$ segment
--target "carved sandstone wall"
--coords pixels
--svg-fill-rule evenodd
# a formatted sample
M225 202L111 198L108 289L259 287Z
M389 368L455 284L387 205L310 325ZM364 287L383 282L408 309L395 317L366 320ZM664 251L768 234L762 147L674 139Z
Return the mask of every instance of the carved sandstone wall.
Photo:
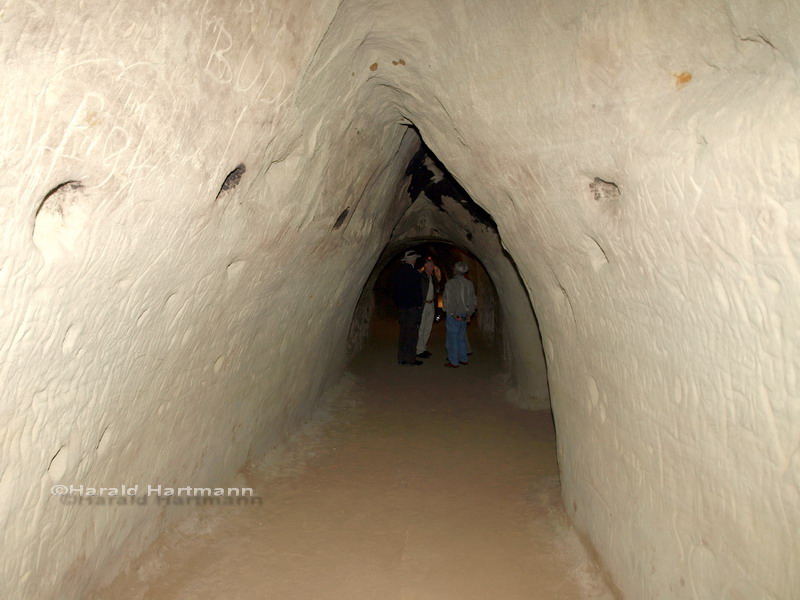
M0 205L0 384L3 416L0 521L3 538L0 591L9 598L77 598L112 576L176 516L157 508L105 512L62 504L48 492L55 483L213 485L229 482L246 459L288 432L343 366L350 317L362 287L408 204L397 200L416 143L404 125L413 124L474 200L490 212L539 316L558 436L565 504L628 598L792 598L800 587L800 405L797 401L798 239L800 8L787 2L703 1L637 3L399 1L186 2L35 2L6 4L0 14L4 84ZM517 284L481 256L500 292ZM524 321L531 309L516 300L502 309ZM522 358L515 366L520 386L534 386ZM518 336L511 353L531 353Z

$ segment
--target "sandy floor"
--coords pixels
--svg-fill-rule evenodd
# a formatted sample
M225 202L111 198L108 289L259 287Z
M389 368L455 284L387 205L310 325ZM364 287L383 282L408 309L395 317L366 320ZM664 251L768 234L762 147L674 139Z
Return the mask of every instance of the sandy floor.
M585 599L610 600L611 596L565 519L560 504L553 426L549 413L523 411L500 401L504 390L497 360L476 338L470 366L444 369L443 325L436 324L430 348L435 354L421 367L400 367L395 362L394 326L376 328L370 347L358 356L323 408L289 443L246 472L249 483L263 499L263 505L193 509L192 516L175 531L166 534L98 599L224 599L351 600Z

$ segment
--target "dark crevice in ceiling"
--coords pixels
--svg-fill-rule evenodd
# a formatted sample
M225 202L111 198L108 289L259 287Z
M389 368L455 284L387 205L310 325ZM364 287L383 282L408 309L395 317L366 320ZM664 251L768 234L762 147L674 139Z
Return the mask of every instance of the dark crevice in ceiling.
M496 232L497 226L491 215L471 199L469 195L450 173L445 166L426 145L421 139L419 150L412 158L405 172L406 176L410 176L408 192L412 203L423 193L440 210L447 212L443 205L443 199L447 197L458 203L468 211L474 223L479 223Z

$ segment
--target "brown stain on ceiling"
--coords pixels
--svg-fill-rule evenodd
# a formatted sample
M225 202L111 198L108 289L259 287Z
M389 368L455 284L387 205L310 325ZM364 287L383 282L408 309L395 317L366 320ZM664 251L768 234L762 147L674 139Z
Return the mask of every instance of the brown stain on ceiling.
M672 74L675 79L676 87L679 89L693 79L691 73L685 71L678 74Z

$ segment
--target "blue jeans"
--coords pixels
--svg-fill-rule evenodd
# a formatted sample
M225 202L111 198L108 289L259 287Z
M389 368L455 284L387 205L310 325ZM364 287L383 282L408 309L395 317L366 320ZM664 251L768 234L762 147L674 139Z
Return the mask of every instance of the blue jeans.
M446 346L449 363L456 365L468 362L466 338L466 327L467 329L466 315L457 315L462 318L459 321L449 314L446 315Z

